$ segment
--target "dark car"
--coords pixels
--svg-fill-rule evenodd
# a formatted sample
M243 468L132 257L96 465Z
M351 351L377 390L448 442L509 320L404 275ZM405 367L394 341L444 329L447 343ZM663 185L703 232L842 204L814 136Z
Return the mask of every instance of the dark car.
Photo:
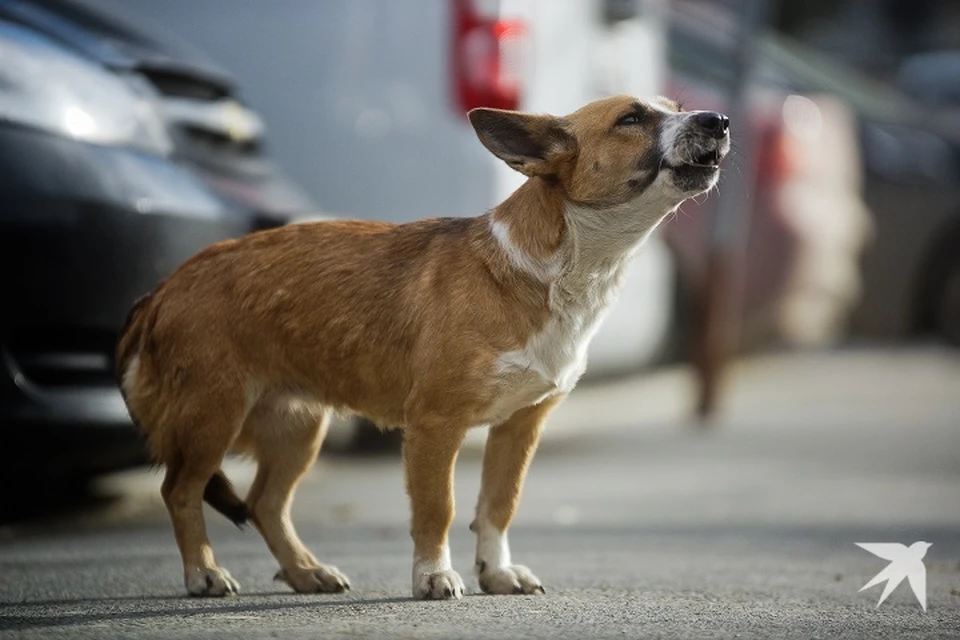
M310 212L311 205L265 157L262 125L257 115L241 103L230 77L190 47L155 35L74 0L0 0L0 308L0 476L57 478L81 476L143 462L143 448L118 391L114 371L114 345L131 304L187 258L209 243L281 224Z

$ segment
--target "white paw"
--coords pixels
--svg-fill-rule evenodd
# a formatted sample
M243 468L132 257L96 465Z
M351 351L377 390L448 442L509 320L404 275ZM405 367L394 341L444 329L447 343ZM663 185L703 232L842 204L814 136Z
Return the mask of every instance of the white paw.
M520 565L512 565L500 567L491 567L481 564L482 569L478 574L479 585L482 591L488 594L496 594L500 595L509 594L544 594L545 591L540 581L527 567Z
M275 576L275 580L284 581L296 591L300 593L340 593L351 590L348 578L335 567L324 565L319 565L315 567L301 568L295 568L288 570L281 569Z
M449 599L454 598L459 599L464 595L465 589L463 581L457 572L451 569L419 574L414 575L413 590L414 597L420 599Z
M226 570L218 567L192 567L185 570L185 584L189 595L199 597L219 597L236 595L239 591L239 585Z

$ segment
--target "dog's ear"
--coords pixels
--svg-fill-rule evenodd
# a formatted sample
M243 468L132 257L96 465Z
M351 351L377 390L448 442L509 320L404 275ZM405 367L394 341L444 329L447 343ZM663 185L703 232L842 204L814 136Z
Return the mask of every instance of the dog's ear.
M576 139L565 129L562 118L547 115L527 114L519 112L487 108L475 108L469 112L468 116L479 138L486 148L513 168L528 176L556 176L576 154Z

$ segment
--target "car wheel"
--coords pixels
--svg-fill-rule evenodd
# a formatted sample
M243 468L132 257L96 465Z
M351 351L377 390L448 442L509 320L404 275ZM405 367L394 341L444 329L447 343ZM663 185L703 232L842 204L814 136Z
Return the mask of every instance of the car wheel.
M937 328L941 336L951 345L960 347L960 261L955 261L948 271L941 292L936 318Z

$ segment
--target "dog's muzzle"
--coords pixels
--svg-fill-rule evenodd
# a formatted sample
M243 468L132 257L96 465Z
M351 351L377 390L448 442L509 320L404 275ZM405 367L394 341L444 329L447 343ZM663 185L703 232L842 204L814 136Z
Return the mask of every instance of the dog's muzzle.
M718 167L729 148L729 118L725 115L717 112L706 111L693 114L690 118L687 125L688 134L677 141L677 155L682 159L681 164L699 167Z
M693 193L707 189L715 183L721 162L730 149L730 121L726 115L711 110L677 114L672 122L666 122L661 132L661 147L663 151L663 165L671 170L673 178L672 182L677 188L686 193Z
M683 119L665 128L662 142L666 164L671 168L676 169L684 167L717 168L729 150L730 142L729 138L730 122L726 115L711 111L702 111L678 115Z

